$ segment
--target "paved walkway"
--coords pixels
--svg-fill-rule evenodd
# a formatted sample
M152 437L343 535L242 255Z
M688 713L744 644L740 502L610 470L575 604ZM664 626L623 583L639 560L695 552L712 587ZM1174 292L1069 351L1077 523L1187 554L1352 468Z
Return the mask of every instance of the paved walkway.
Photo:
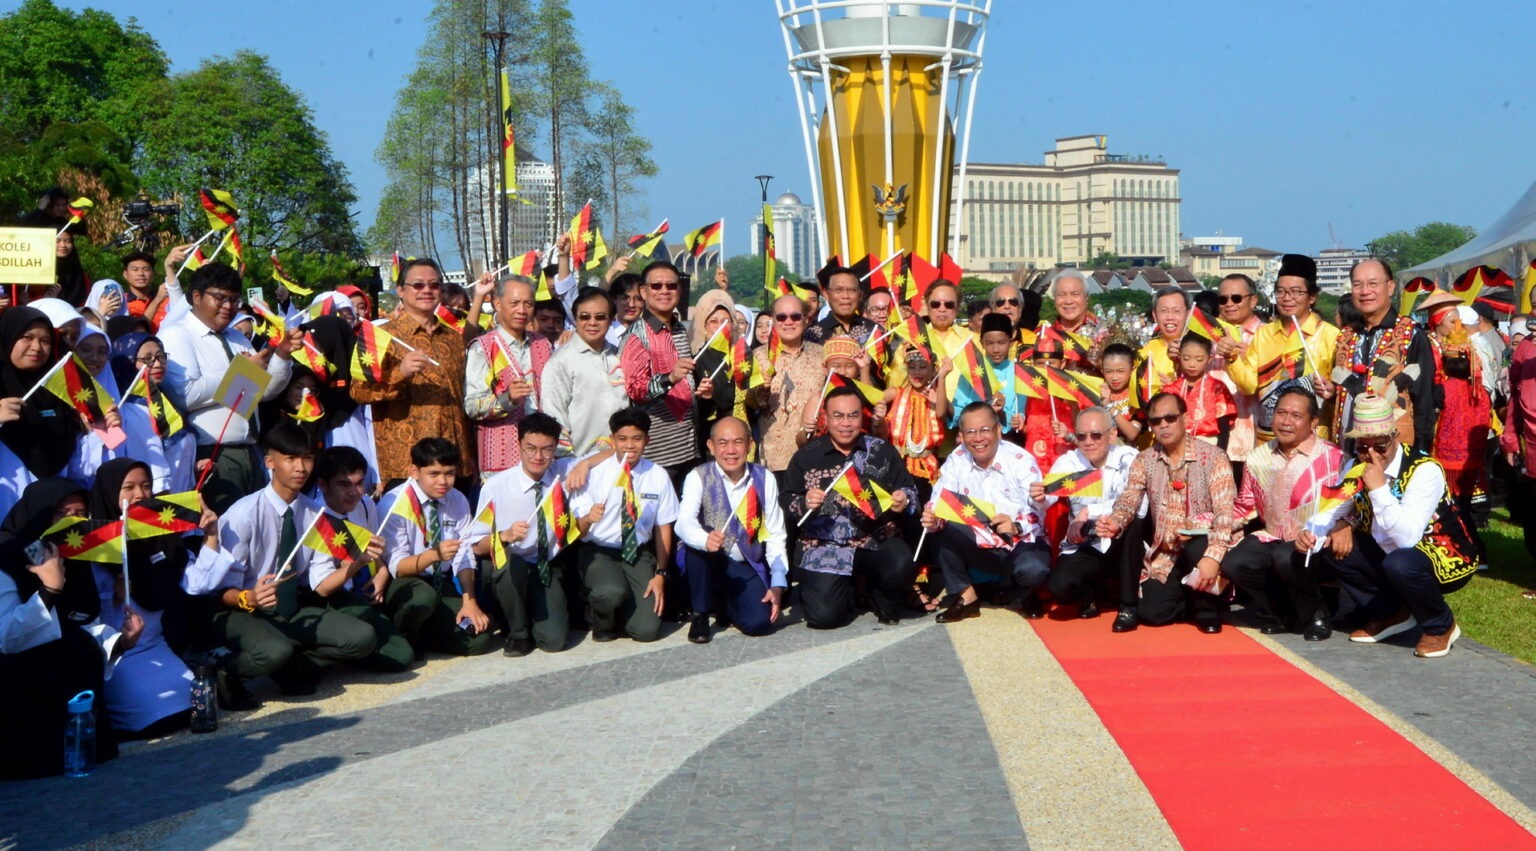
M465 847L631 848L692 847L1178 847L1178 842L1151 796L1084 698L1030 627L1011 611L988 610L982 618L946 628L924 620L883 628L868 618L829 634L791 624L769 639L750 639L728 631L706 646L689 645L679 629L653 645L581 643L563 654L437 661L397 678L362 677L343 694L302 702L273 701L260 715L227 720L220 733L136 746L89 778L0 785L0 848L103 847ZM1362 647L1337 638L1314 646L1289 638L1264 644L1385 720L1529 830L1536 826L1536 770L1521 747L1536 727L1536 670L1464 640L1449 658L1426 663L1404 646Z

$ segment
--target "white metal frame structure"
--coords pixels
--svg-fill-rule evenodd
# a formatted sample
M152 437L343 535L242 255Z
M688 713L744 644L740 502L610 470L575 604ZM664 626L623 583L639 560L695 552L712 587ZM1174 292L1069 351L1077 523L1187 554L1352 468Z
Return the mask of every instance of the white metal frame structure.
M958 222L963 221L965 174L971 122L992 0L776 0L806 151L813 201L818 213L821 256L830 256L827 212L821 190L821 167L816 140L823 111L835 132L837 117L829 84L835 72L849 73L837 60L849 56L880 56L884 82L885 183L893 183L892 122L890 68L891 56L899 54L929 56L935 60L925 71L942 68L936 132L941 132L953 116L964 115L957 131L959 174L951 187L956 217L949 252L958 256ZM942 216L941 193L934 193L928 258L938 258L944 237L938 226ZM845 192L837 194L839 254L850 257ZM838 133L831 132L832 172L836 186L844 186L843 157ZM950 171L943 168L944 145L936 145L934 179L949 179ZM931 23L924 28L902 25L915 18L944 24L942 36L935 38ZM881 21L878 41L860 37L868 31L863 22L878 17ZM894 252L895 226L892 222L885 227L887 256ZM816 83L822 83L821 106L818 110Z

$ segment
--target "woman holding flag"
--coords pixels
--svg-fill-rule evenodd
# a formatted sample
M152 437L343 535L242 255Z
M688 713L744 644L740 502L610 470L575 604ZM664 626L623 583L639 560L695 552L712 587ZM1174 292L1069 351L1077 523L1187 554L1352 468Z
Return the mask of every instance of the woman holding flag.
M697 431L702 456L707 443L709 431L715 422L728 416L746 420L746 395L744 386L738 388L736 380L739 375L744 381L747 370L745 344L735 330L735 302L725 290L713 289L704 293L695 306L691 325L690 342L694 357L694 379L699 392L697 407L698 424Z
M31 307L12 307L0 314L0 409L0 511L10 511L30 483L63 472L74 453L83 428L73 407L50 393L39 392L39 384L49 376L57 362L57 339L51 323L43 313Z
M120 413L127 438L124 447L124 457L147 463L152 475L154 493L180 492L192 489L195 480L196 442L190 430L185 427L182 413L161 389L168 362L159 338L140 332L133 332L120 337L113 342L111 364L118 385L124 388Z

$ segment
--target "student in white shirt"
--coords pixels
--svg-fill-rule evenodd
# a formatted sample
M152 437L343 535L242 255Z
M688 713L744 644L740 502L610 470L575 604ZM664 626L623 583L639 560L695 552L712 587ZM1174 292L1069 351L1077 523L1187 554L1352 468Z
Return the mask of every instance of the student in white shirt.
M621 626L634 641L653 641L659 637L664 600L665 577L674 552L673 527L679 512L678 501L667 471L642 457L649 439L652 418L642 409L634 405L611 414L609 424L615 455L592 469L586 486L571 502L583 540L577 548L577 564L588 592L594 641L604 642L616 639ZM645 546L654 539L654 550ZM623 485L627 474L630 486Z
M786 532L775 479L762 465L746 463L752 440L746 422L728 415L714 422L707 445L713 458L685 476L676 532L685 548L685 568L694 614L688 640L704 644L711 640L709 614L718 613L748 636L769 634L778 619L787 585ZM716 611L715 592L723 592L724 612ZM746 510L749 499L756 499L757 512ZM762 524L749 531L744 523Z
M414 653L408 642L381 608L390 577L383 561L384 538L374 534L361 559L338 561L329 552L317 550L310 552L306 583L329 607L369 624L374 630L377 644L374 654L362 661L367 668L389 672L403 671L413 663ZM334 523L339 517L372 534L380 527L379 512L372 499L365 496L369 465L362 452L351 446L336 446L323 450L317 458L314 478L316 495Z
M443 438L424 438L411 447L407 480L387 493L380 506L385 518L381 532L385 539L385 559L392 577L385 595L385 606L396 626L414 646L418 657L427 649L458 655L479 655L494 649L490 618L476 603L477 574L472 545L490 531L474 521L468 501L453 485L462 458L457 445Z
M247 678L268 675L288 694L313 694L323 665L362 660L375 651L374 629L357 619L324 607L303 582L310 554L299 545L319 508L300 492L315 464L308 434L293 421L274 426L263 438L264 464L271 477L269 485L237 501L219 520L220 563L204 568L202 559L183 579L188 593L205 595L205 605L214 611L206 621L210 642L236 650L238 676ZM246 702L236 680L226 682L227 701Z

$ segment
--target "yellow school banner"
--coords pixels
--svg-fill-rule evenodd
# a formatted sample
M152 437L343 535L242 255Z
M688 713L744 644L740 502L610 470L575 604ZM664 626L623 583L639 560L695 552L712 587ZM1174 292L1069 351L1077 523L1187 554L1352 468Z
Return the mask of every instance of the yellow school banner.
M53 285L56 281L55 230L46 228L0 227L0 284Z

